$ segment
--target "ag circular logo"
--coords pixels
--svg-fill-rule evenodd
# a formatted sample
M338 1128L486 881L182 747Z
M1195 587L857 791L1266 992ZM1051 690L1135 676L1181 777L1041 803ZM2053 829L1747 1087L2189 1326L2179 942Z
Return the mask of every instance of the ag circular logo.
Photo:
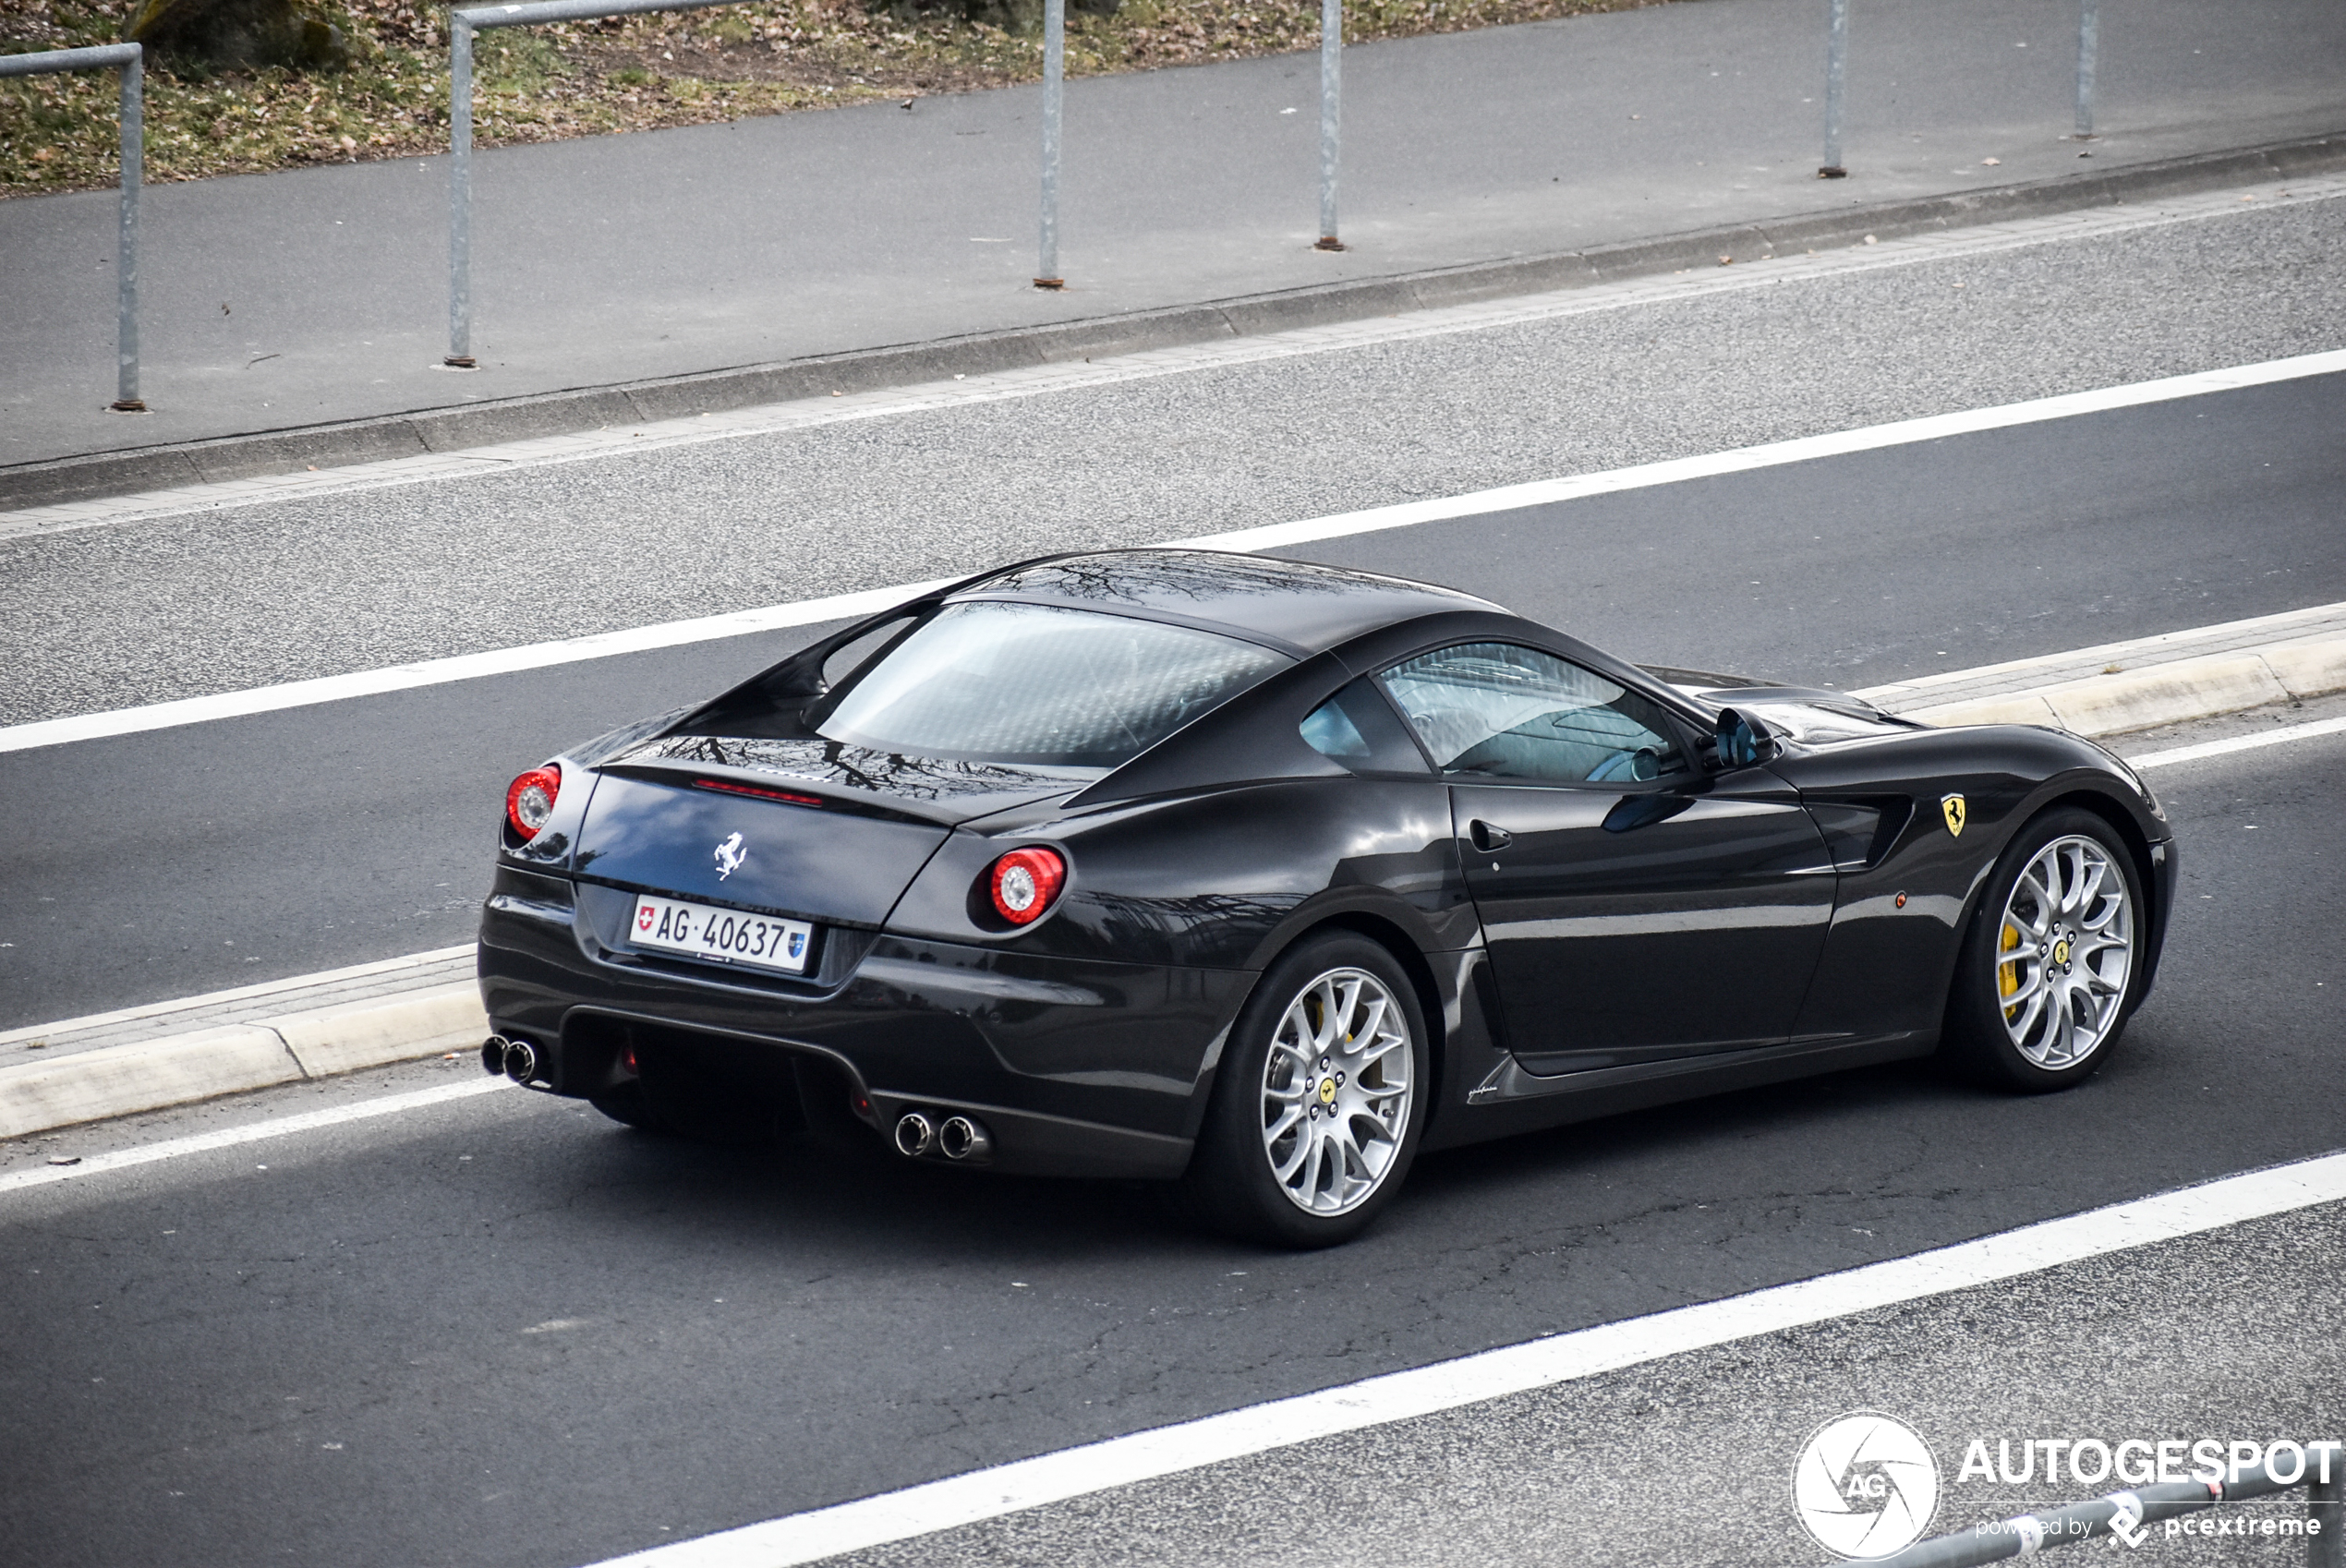
M1880 1559L1899 1551L1920 1538L1936 1514L1941 1483L1936 1461L1918 1434L1897 1418L1871 1412L1856 1412L1829 1421L1810 1437L1797 1458L1792 1485L1793 1503L1801 1522L1821 1547L1845 1559Z

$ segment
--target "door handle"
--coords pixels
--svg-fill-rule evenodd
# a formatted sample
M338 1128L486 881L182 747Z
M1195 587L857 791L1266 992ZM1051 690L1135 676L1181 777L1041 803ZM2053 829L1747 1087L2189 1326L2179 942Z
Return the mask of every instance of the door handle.
M1475 819L1469 825L1469 838L1478 851L1490 852L1506 848L1512 843L1512 834L1481 819Z

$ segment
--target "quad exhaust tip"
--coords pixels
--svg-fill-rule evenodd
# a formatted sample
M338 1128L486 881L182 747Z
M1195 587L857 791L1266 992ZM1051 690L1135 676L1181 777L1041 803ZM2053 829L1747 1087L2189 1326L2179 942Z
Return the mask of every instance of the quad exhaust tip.
M898 1120L894 1131L894 1141L899 1152L910 1159L928 1154L937 1143L937 1128L927 1116L918 1112L908 1112Z
M993 1140L982 1125L965 1116L955 1116L945 1121L937 1132L938 1148L947 1159L957 1162L967 1160L982 1162L990 1156Z
M538 1077L541 1061L535 1046L523 1040L512 1040L493 1034L486 1039L481 1048L481 1060L484 1070L492 1075L501 1074L520 1084L531 1087Z
M914 1110L902 1115L895 1124L892 1140L899 1152L911 1159L935 1154L951 1162L985 1163L992 1155L994 1145L990 1133L976 1119L958 1114L938 1121L929 1114Z

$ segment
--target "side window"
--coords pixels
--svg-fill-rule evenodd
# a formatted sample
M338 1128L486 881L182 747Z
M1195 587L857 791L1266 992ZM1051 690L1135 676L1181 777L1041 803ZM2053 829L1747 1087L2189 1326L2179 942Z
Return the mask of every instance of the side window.
M1481 643L1452 646L1393 666L1380 679L1439 767L1448 775L1550 782L1633 782L1684 772L1688 765L1663 713L1650 699L1553 655L1517 645Z
M1359 772L1425 772L1425 760L1394 714L1391 706L1365 677L1353 681L1310 713L1299 727L1302 739L1316 750Z

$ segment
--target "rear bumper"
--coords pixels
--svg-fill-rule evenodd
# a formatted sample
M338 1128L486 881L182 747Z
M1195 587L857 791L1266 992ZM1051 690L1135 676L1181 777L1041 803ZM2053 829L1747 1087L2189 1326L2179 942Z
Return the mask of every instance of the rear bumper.
M909 1110L975 1116L993 1134L995 1169L1060 1176L1170 1177L1185 1169L1218 1045L1255 977L1247 971L1104 963L840 930L827 931L808 983L644 957L617 942L632 897L611 888L501 867L482 920L478 959L483 999L494 1030L538 1048L542 1078L559 1093L589 1097L624 1081L621 1053L687 1052L738 1071L744 1083L789 1080L793 1064L827 1060L868 1104L876 1130Z

